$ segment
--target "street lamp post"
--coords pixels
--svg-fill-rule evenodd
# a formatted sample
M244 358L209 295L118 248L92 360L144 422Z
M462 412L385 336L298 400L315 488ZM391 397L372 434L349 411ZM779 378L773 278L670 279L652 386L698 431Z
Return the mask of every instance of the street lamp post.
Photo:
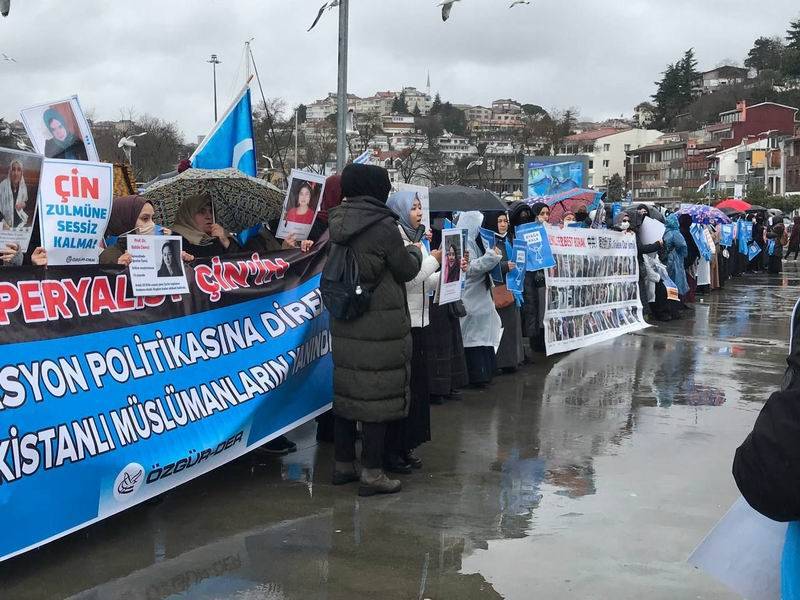
M205 62L212 64L213 80L214 109L214 120L216 124L218 116L217 96L216 73L216 66L222 62L218 58L217 54L212 54L210 58L211 59Z
M338 59L337 119L337 172L341 173L345 165L347 156L347 142L346 138L348 105L347 100L347 79L348 45L349 0L339 0L339 34Z

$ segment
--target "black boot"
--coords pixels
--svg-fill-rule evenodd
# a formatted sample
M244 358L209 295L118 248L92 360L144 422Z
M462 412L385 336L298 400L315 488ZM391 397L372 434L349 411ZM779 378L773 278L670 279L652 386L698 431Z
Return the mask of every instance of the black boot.
M388 454L384 462L384 467L387 472L398 474L411 474L412 470L412 466L405 461L404 457L396 453Z
M413 468L411 469L421 469L423 465L423 461L418 457L416 455L413 450L410 450L405 453L404 458L405 462Z

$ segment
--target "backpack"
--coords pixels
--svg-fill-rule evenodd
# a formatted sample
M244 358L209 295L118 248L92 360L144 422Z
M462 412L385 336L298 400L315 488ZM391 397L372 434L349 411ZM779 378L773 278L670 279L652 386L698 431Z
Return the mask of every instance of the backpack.
M347 245L333 243L321 276L320 290L323 303L333 318L345 321L349 321L359 318L368 310L372 294L377 285L372 290L360 286L359 270L354 251Z

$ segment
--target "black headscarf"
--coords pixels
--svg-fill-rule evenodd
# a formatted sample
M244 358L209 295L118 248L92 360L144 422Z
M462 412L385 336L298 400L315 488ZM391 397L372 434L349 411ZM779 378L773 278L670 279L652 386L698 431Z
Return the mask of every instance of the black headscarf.
M346 198L352 198L360 196L367 196L385 203L391 190L391 184L387 170L378 166L358 164L349 164L342 170L341 187L342 195Z
M509 235L511 239L515 239L515 231L516 227L529 223L535 220L531 207L526 203L522 201L515 201L509 208Z
M531 206L531 210L534 218L533 220L537 220L540 214L543 209L548 208L547 204L543 202L536 202Z
M687 245L688 254L684 261L685 266L688 267L692 266L699 257L699 250L690 229L692 222L692 217L687 214L679 214L678 219L681 233L685 240Z

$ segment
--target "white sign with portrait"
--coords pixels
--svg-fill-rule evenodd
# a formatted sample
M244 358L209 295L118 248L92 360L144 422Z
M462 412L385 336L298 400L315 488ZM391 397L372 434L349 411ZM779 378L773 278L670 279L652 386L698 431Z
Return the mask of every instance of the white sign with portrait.
M80 106L77 95L66 99L44 103L23 109L20 114L27 133L36 151L48 158L99 162L99 157L88 122Z
M37 209L37 200L43 160L42 155L8 149L0 148L0 248L14 244L23 252L27 252Z
M280 221L275 235L279 239L285 239L291 235L298 241L307 240L320 207L325 184L325 176L294 169L291 173Z
M132 257L132 261L129 267L131 280L134 296L157 296L189 293L188 284L185 274L182 258L182 238L178 236L157 236L128 235L127 244L127 251Z
M435 300L440 306L460 300L462 296L462 283L465 278L465 274L461 269L461 260L464 255L464 237L461 229L448 229L442 231L442 262L439 286Z

